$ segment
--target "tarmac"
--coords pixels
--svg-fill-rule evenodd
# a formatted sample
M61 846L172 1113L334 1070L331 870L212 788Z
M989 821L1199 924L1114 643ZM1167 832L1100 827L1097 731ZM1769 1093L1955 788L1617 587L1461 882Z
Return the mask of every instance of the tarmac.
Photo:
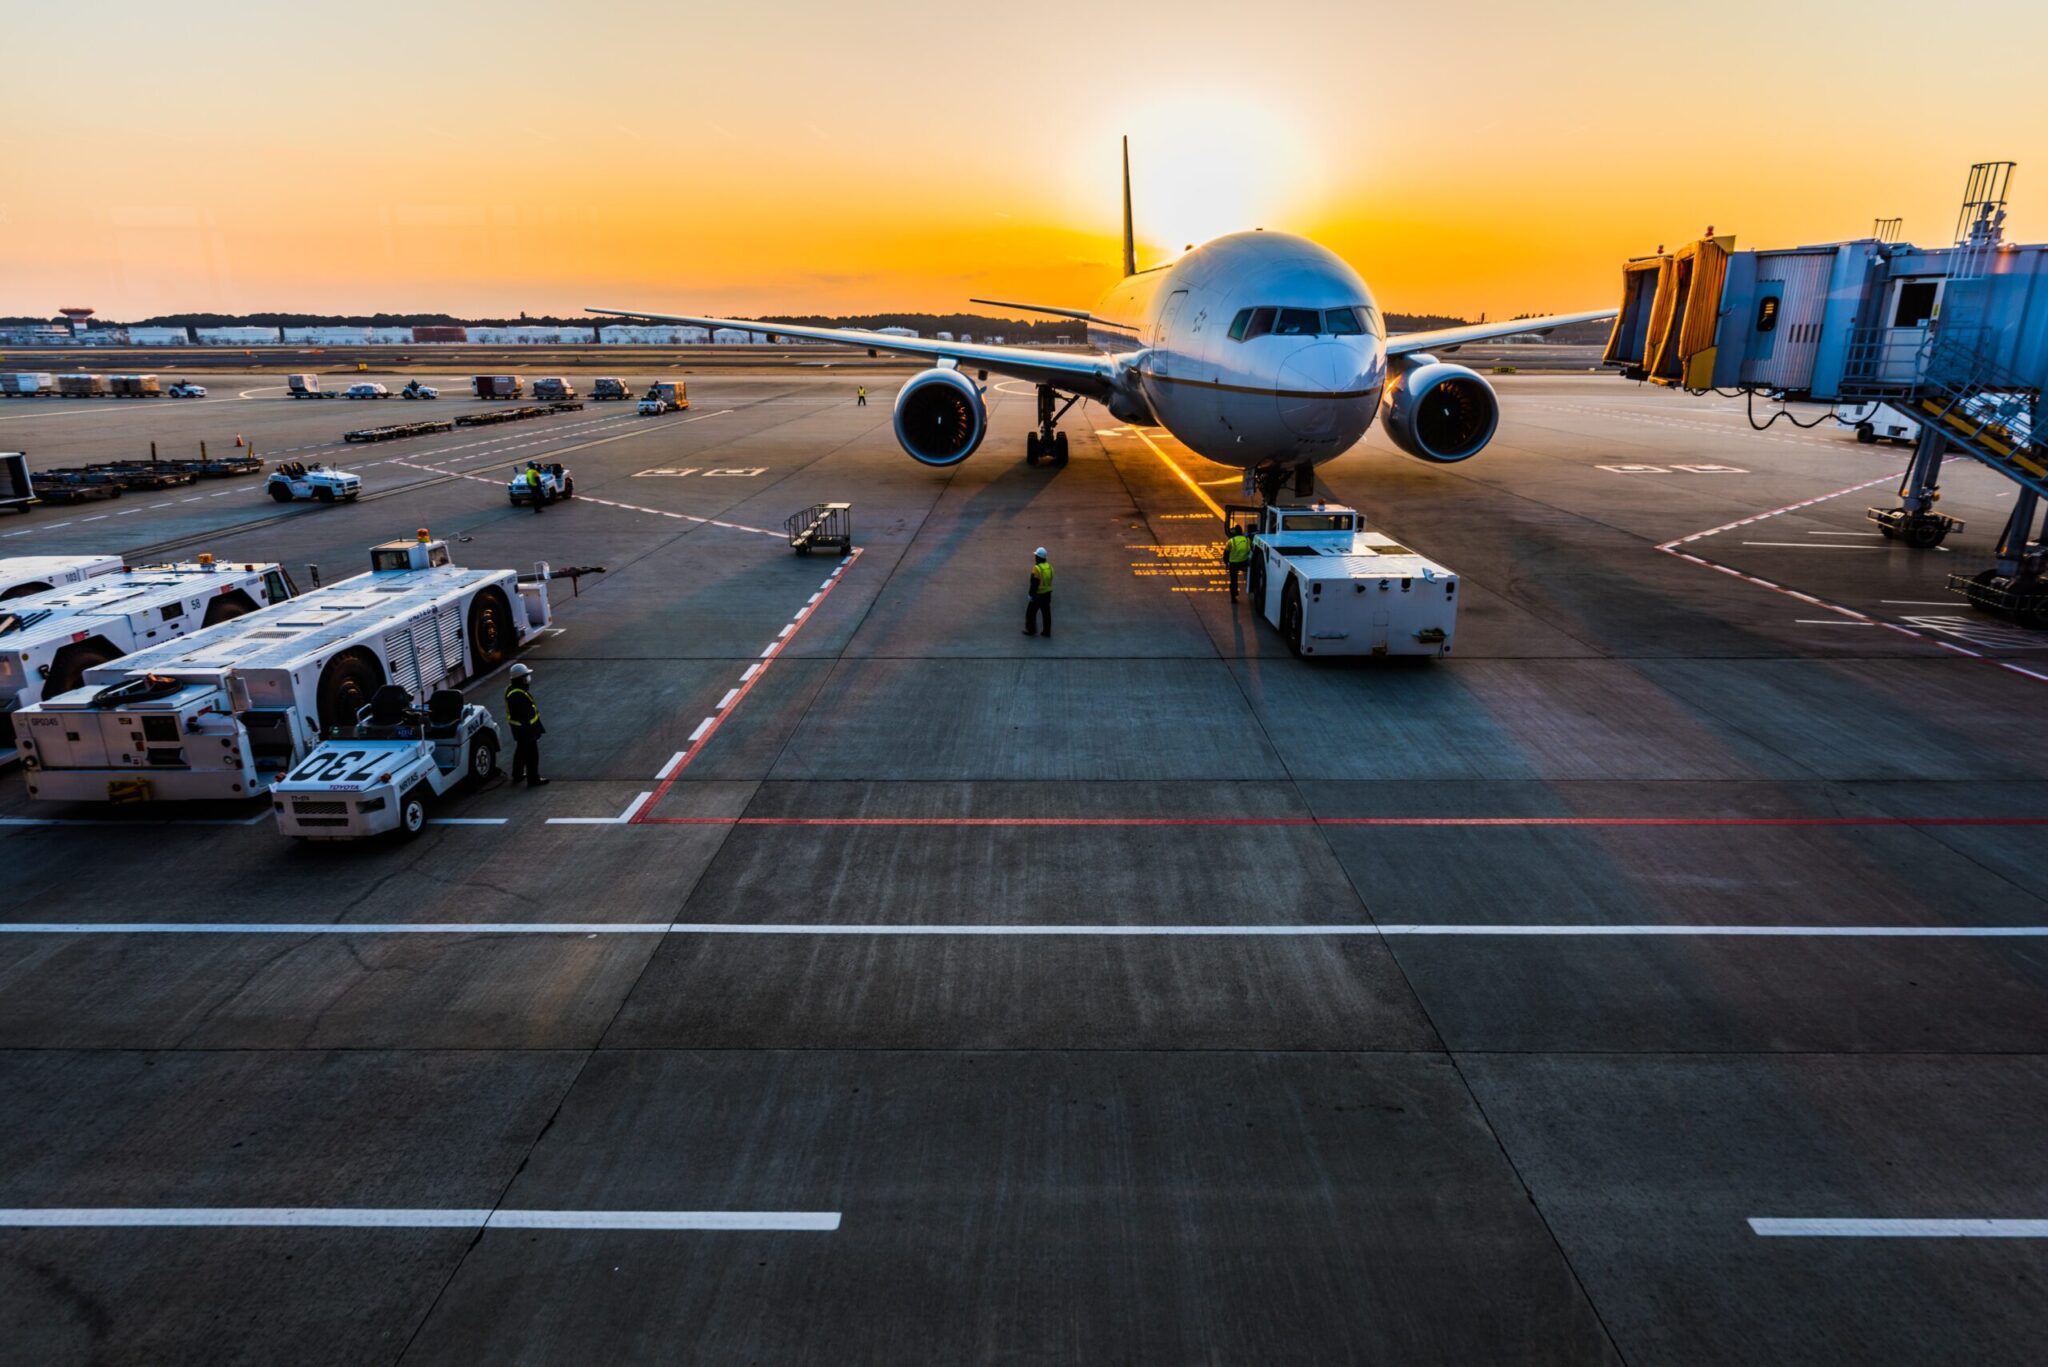
M233 445L358 469L359 504L276 506L248 478L0 519L0 555L116 551L141 561L202 552L353 573L370 544L429 527L468 566L599 565L531 650L549 787L464 792L412 843L294 844L258 805L53 806L0 778L0 1359L19 1362L1188 1361L1471 1363L2036 1363L2048 1321L2048 743L2048 637L1972 614L1943 579L1987 563L2012 487L1964 461L1949 466L1942 509L1968 524L1936 552L1884 543L1861 513L1886 501L1909 453L1829 427L1754 431L1740 401L1686 398L1585 371L1502 375L1499 436L1471 462L1430 467L1373 436L1322 470L1324 493L1463 577L1455 654L1432 662L1301 660L1221 589L1214 504L1242 498L1231 473L1086 404L1068 414L1069 466L1027 467L1030 389L997 381L985 447L947 472L903 456L888 420L895 385L813 365L693 373L688 412L642 419L627 404L374 446L341 446L345 428L472 410L454 373L439 404L287 401L277 374L207 373L207 401L0 403L0 444L44 467ZM826 500L852 502L855 554L792 555L782 520ZM501 482L529 457L567 462L578 497L539 516L508 505ZM1054 637L1021 635L1026 570L1039 544L1058 568Z

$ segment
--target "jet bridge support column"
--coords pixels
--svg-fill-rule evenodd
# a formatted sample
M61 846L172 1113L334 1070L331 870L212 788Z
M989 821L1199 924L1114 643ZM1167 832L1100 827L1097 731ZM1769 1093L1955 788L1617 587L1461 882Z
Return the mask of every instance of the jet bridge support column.
M1915 549L1930 549L1940 544L1951 531L1960 529L1964 522L1933 510L1940 496L1938 486L1947 440L1933 423L1923 421L1917 443L1897 491L1902 505L1892 509L1868 508L1866 515L1887 539L1898 540Z

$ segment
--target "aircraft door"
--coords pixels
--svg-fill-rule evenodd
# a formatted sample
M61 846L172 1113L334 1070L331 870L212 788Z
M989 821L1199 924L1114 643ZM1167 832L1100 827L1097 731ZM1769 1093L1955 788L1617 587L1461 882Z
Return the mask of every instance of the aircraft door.
M1152 344L1154 351L1151 368L1156 374L1171 375L1175 330L1189 296L1189 290L1175 290L1168 297L1158 318Z

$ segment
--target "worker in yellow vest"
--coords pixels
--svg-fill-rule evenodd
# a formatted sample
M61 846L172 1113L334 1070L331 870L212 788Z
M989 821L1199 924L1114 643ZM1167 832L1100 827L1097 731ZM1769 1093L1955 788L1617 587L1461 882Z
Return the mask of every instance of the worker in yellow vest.
M1053 568L1050 564L1047 550L1040 546L1034 553L1035 559L1031 570L1029 594L1025 619L1024 634L1049 638L1052 634L1052 616L1051 601L1053 582ZM1042 621L1042 632L1037 624Z
M867 398L865 385L857 386L857 406L866 406L867 402Z
M538 738L544 731L537 706L531 693L532 671L524 662L512 664L505 699L507 719L514 737L514 752L510 780L515 784L524 781L530 788L544 785L549 781L539 774Z
M1251 555L1251 542L1239 525L1230 524L1222 556L1228 573L1230 599L1234 604L1238 599L1240 577L1245 571Z
M545 500L543 488L543 478L536 462L530 461L524 477L528 487L531 504L536 515L545 511Z

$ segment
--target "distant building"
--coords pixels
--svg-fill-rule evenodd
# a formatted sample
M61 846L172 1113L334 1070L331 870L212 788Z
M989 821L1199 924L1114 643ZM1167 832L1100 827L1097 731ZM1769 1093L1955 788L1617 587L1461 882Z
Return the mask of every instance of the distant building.
M185 346L190 344L191 339L189 329L182 327L130 327L127 331L130 345L150 347Z
M671 346L704 344L710 340L708 329L680 324L613 324L598 328L599 343L606 345L660 345Z
M875 332L879 335L897 336L914 338L919 335L914 329L898 326L875 328Z
M276 345L281 341L279 329L272 327L232 326L228 327L201 327L193 329L198 343L204 346L242 347Z

